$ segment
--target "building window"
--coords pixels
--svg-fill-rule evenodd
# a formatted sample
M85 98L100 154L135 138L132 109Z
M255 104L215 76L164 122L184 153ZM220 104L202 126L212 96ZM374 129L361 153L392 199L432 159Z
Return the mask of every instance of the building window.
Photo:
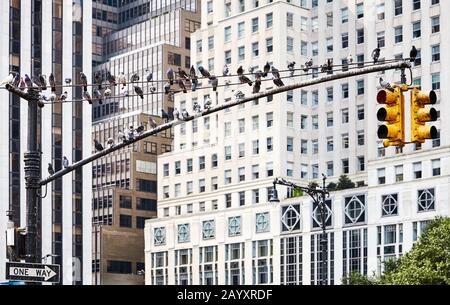
M271 13L267 14L266 15L266 28L271 28L273 24L273 14Z
M421 0L413 0L413 10L419 10L421 7Z
M382 210L382 216L387 216L398 215L398 195L396 194L389 194L387 195L383 195L381 198L382 202L381 206Z
M389 261L393 261L398 257L402 255L403 249L402 245L403 241L403 224L391 225L377 226L377 247L378 269L379 275L385 268L385 264Z
M259 44L258 42L254 42L253 44L252 42L252 56L254 57L258 57L259 55Z
M232 244L225 244L225 284L230 285L242 285L246 282L244 280L245 276L245 272L244 263L245 253L244 249L245 245L244 243L236 243Z
M364 132L363 130L361 131L357 131L357 140L359 146L364 145Z
M300 150L301 154L307 154L308 146L308 140L306 140L302 139L301 141Z
M271 113L266 113L266 126L268 127L272 127L273 125L273 112L269 112Z
M386 180L385 179L385 168L379 168L381 169L377 169L378 180L378 184L385 184Z
M224 151L225 149L225 160L231 160L231 146L225 146Z
M432 76L432 90L439 90L440 88L440 73L433 73Z
M357 119L360 120L364 120L364 105L358 105L357 108Z
M377 42L378 48L382 48L385 47L385 32L383 31L377 33Z
M357 224L355 223L365 222L366 208L365 199L365 195L356 195L349 197L345 197L345 206L344 210L345 218L345 224Z
M246 47L242 46L238 48L238 61L243 61L245 58L245 48Z
M159 228L154 228L153 233L154 231L154 244L155 246L160 245L164 245L166 242L166 232L165 227L157 227Z
M415 162L414 164L413 162L413 166L414 178L417 179L423 178L422 177L422 166L421 162Z
M252 179L254 180L259 178L259 165L252 165Z
M397 165L399 166L395 166L395 172L396 178L396 182L400 182L403 181L403 165Z
M403 41L403 27L401 26L397 26L399 27L395 27L394 29L395 43L399 43Z
M137 210L148 211L156 211L157 205L157 203L155 199L141 198L137 197L136 200L136 208Z
M121 261L112 261L108 260L107 263L107 271L108 273L125 274L132 274L132 264L131 262Z
M342 148L345 149L349 148L349 137L348 133L344 133L346 134L342 134Z
M291 205L282 207L282 213L281 220L282 232L290 232L295 231L300 229L300 205L298 204L295 204Z
M293 237L280 238L281 265L280 263L280 279L282 285L302 285L302 236L293 236Z
M438 44L436 45L431 46L431 50L432 60L433 62L440 61L440 45Z
M242 22L238 23L238 39L242 38L243 36L244 38L245 32L245 22Z
M286 47L286 51L289 52L293 52L294 40L292 37L287 37Z
M266 41L266 51L267 53L271 53L273 50L273 38L267 38Z
M358 80L357 83L357 94L359 95L363 95L364 93L364 80Z
M218 253L218 246L208 246L206 247L199 247L199 267L200 285L217 285L218 279L217 273L218 273L217 267Z
M291 137L287 137L287 151L289 152L293 152L293 145L294 147L293 143L294 139Z
M419 212L423 211L427 211L434 210L435 208L435 192L434 188L432 188L428 189L418 190L418 210Z
M348 83L344 84L342 84L341 87L342 94L342 98L345 99L349 97L349 90Z
M334 175L334 166L333 161L330 161L326 163L327 167L327 176L331 177L332 176Z
M343 255L342 253L343 261L343 275L351 274L352 272L356 272L367 276L367 228L362 228L360 229L356 229L345 231L343 231Z
M349 172L349 160L347 159L342 159L342 170L343 174L348 174Z
M118 198L120 198L120 208L131 209L132 207L132 197L130 196L122 196L122 195Z
M343 33L342 35L341 33L342 47L343 49L348 48L348 33Z
M126 215L120 214L120 227L126 227L131 228L132 226L132 217L130 215Z
M434 33L440 32L440 17L438 16L433 16L435 17L431 17L431 32Z
M255 189L253 190L252 191L252 203L254 204L258 204L259 202L259 189Z
M357 3L356 6L356 15L358 19L363 18L364 16L364 3Z
M253 269L252 267L253 275L253 285L262 284L269 284L273 282L273 267L272 263L273 261L272 257L273 253L273 240L261 240L257 241L252 241L252 255L253 259L252 261Z
M377 5L376 10L377 8L377 20L384 20L385 16L385 7L384 3Z
M341 110L342 116L342 123L344 124L349 122L349 112L348 108L343 109Z
M402 14L402 1L404 0L395 0L394 3L394 15L397 16Z
M211 239L215 237L215 221L213 220L202 221L202 237L204 240L209 239Z
M266 165L266 176L268 177L272 177L273 175L273 162L267 162Z
M432 164L432 176L439 176L441 173L440 163L440 159L434 159L436 160L431 160Z
M334 148L333 137L327 137L327 151L329 152L333 151Z
M255 225L256 223L256 233L267 232L269 229L269 213L267 212L263 212L265 213L257 213L256 216Z
M228 234L230 237L233 236L237 236L241 234L241 217L239 216L234 216L236 217L232 217L228 218Z
M175 164L175 175L181 174L181 163L180 161L176 161Z
M190 240L190 228L189 224L179 224L178 227L177 235L178 237L178 243L189 242Z
M323 277L321 263L322 265L322 250L321 243L322 233L311 234L311 241L310 245L311 253L311 278L310 285L319 285ZM328 232L327 235L327 261L327 285L334 285L334 232Z
M268 137L266 140L266 146L267 152L271 152L273 149L273 139L272 137Z
M421 22L419 21L412 23L413 39L416 38L422 37L421 36Z
M227 26L229 27L225 27L224 32L224 42L228 42L231 41L231 26Z
M226 194L225 193L225 198L226 208L230 208L232 204L232 197L230 193Z
M360 171L364 171L365 169L365 161L364 156L359 156L357 157L358 165L358 170Z
M289 177L293 177L294 165L294 163L292 162L287 162L286 176L287 175Z
M258 18L253 18L252 21L252 33L254 33L258 32L259 26L259 22Z

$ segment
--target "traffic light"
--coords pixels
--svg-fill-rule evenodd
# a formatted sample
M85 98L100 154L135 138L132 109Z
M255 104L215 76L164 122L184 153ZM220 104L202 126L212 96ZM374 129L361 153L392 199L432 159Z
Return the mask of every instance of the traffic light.
M380 139L385 139L383 143L384 147L393 146L403 146L405 142L404 127L404 98L400 86L392 88L380 90L377 95L377 102L380 104L384 104L385 106L379 109L377 113L377 120L386 122L385 124L380 126L377 133Z
M435 104L437 99L436 93L433 90L429 92L420 91L417 87L413 87L411 93L411 142L420 143L424 143L426 139L433 139L437 138L437 130L435 126L426 126L426 122L435 121L437 120L437 113L436 109L432 107L428 108L425 108L425 105L430 104Z

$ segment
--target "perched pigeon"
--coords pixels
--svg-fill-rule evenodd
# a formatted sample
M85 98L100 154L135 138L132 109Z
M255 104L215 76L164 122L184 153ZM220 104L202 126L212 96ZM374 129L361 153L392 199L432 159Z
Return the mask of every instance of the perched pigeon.
M126 142L127 140L126 136L125 135L122 131L119 130L118 133L118 139L123 142Z
M390 83L384 80L380 76L379 82L381 87L390 91L393 92L395 91L393 87L390 84Z
M198 102L195 101L193 104L193 111L197 113L201 112L201 107Z
M278 69L276 69L273 65L271 70L273 77L273 81L275 85L279 87L284 86L284 84L281 79Z
M141 133L145 131L145 126L143 125L138 126L135 130L135 131L138 135L143 134Z
M155 128L158 126L156 122L153 118L149 116L149 124L153 130Z
M130 81L131 83L135 82L138 82L140 79L139 75L136 73L135 73L130 77Z
M151 92L149 93L155 93L156 91L156 87L150 87L149 91Z
M13 87L18 88L19 84L20 84L21 78L19 74L17 73L16 73L11 84L12 84Z
M96 100L100 103L98 104L103 104L103 97L101 92L96 88L93 91L93 96L94 100Z
M95 139L94 140L94 146L97 152L103 151L104 149L102 145Z
M211 80L211 84L213 89L213 91L217 91L218 83L218 78L214 76Z
M203 66L199 66L198 68L200 72L203 77L210 78L211 76L210 72L202 67Z
M196 75L195 77L191 78L191 82L192 84L191 88L192 92L195 92L198 86L198 80Z
M182 79L178 79L178 81L177 82L180 88L183 92L183 93L187 93L187 90L185 85Z
M107 75L107 80L111 86L117 86L115 75L114 77L108 70Z
M110 88L106 88L104 91L104 96L108 98L109 97L112 95L112 92Z
M98 87L98 90L102 90L102 77L100 73L96 73L94 77L95 82Z
M250 85L248 86L252 86L252 82L249 78L244 75L243 74L244 70L243 69L241 65L237 70L238 78L241 84L245 84L246 83Z
M207 110L205 109L210 109L212 104L212 101L209 97L205 99L204 104L204 109Z
M413 45L411 50L410 51L410 61L413 62L416 58L418 54L418 51L414 45Z
M169 122L170 119L168 113L166 112L162 109L161 110L162 116L161 114L162 119L164 119L166 123Z
M108 138L106 143L108 146L110 148L114 146L114 139L110 137L111 138Z
M127 88L126 87L122 87L120 93L124 96L129 96L129 92Z
M191 66L190 71L190 77L191 79L196 78L197 78L196 71L194 67L195 66Z
M373 62L375 65L378 61L380 56L380 52L381 52L380 48L376 47L378 48L375 48L372 52L371 56L373 60Z
M55 173L55 171L54 171L52 163L48 163L48 172L50 175L54 175Z
M180 117L179 116L180 114L177 108L174 108L173 112L173 116L175 120L179 120Z
M227 65L225 64L223 68L223 76L227 76L229 73L229 69Z
M68 95L68 93L69 92L65 91L60 95L60 98L59 98L61 102L63 102L67 99Z
M4 78L0 84L2 86L12 83L14 79L14 75L13 74L9 74L5 79Z
M84 90L85 91L89 90L88 89L87 84L87 79L86 75L82 72L80 72L80 82L82 86L83 84Z
M20 90L24 90L26 89L26 85L24 80L21 76L20 80L19 87Z
M302 66L304 72L307 73L310 68L312 67L313 63L313 59L311 58L307 61L306 61L304 66Z
M267 76L270 71L271 66L270 65L267 61L263 68L263 72L262 76L264 77L268 77Z
M144 94L142 88L138 86L134 86L135 93L140 96L140 97L143 101L144 97Z
M68 85L70 85L72 81L72 79L70 78L65 78L65 83Z
M178 67L178 74L181 79L185 79L185 80L189 78L189 77L186 72L182 69L180 68L182 67Z
M164 85L164 90L166 95L169 94L170 90L170 85L167 81Z
M42 91L43 87L43 84L41 84L41 81L39 77L37 76L33 76L32 79L33 85L35 88L36 86L39 91Z
M122 83L122 88L125 88L127 84L127 81L125 76L123 72L121 72L118 77L118 80L121 85Z
M256 79L254 83L252 93L254 94L259 93L259 92L261 88L261 80Z
M67 156L63 156L63 160L62 165L63 163L63 168L68 168L69 166L69 160L65 157Z
M182 120L187 120L189 116L189 112L188 114L187 110L183 110L181 114L182 118Z
M328 59L321 67L321 72L327 72L329 70L328 63Z
M25 74L25 78L24 79L25 83L28 88L32 88L33 86L33 84L30 77L27 75L29 74Z
M295 72L295 63L296 65L295 61L291 61L293 62L289 62L287 66L287 67L290 72L290 77L293 77Z
M128 140L133 140L134 138L134 130L133 126L130 126L128 130L127 128L125 131L125 135L126 135Z
M55 78L53 74L54 73L50 73L49 77L48 81L49 79L49 84L51 88L51 91L54 92L56 91L56 87Z
M48 98L51 102L55 102L56 100L56 95L53 91L49 96L49 98Z
M239 100L245 97L245 95L242 91L238 90L238 92L237 90L235 94L234 94L237 100Z
M167 78L169 81L170 85L173 85L174 83L174 72L172 68L169 68L166 73L167 77Z
M150 71L147 69L145 71L145 76L144 76L147 82L151 82L153 78L152 72L148 72Z
M350 53L347 58L347 64L352 64L353 62L353 57Z

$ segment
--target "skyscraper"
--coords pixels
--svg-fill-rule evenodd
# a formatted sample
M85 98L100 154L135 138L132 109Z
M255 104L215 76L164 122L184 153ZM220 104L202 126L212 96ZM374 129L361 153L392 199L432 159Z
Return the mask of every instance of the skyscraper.
M12 71L33 76L54 74L58 86L56 94L68 91L68 100L81 100L81 88L60 87L66 78L72 78L72 84L79 82L79 72L91 75L91 25L92 7L89 1L76 0L30 1L12 0L0 2L0 11L2 16L0 38L9 45L0 50L0 75L7 75ZM41 230L37 233L43 248L39 250L41 257L51 254L55 257L45 262L61 265L61 284L90 284L91 277L91 186L83 181L91 181L91 167L88 165L55 181L42 190L48 195L40 201L38 215ZM6 231L6 211L12 211L12 219L17 227L26 227L24 170L23 155L26 151L27 135L27 103L1 89L0 96L3 101L1 115L3 136L0 152L4 166L0 172L2 184L0 211L0 232ZM91 154L91 106L86 103L74 102L72 103L50 103L40 110L38 115L41 121L38 131L39 137L39 146L42 153L42 178L47 176L47 164L52 163L56 171L61 169L63 156L73 163ZM0 248L5 249L5 234L0 234ZM4 264L6 259L4 251L0 251L0 263ZM5 278L5 268L0 268L0 280Z
M118 138L119 131L125 132L143 124L145 128L149 128L149 117L160 123L161 109L170 113L174 110L172 94L165 95L162 80L167 78L166 71L171 67L175 72L179 66L185 70L190 68L190 33L200 27L200 14L197 0L187 1L111 1L112 6L96 3L94 27L98 37L94 37L95 41L101 41L101 46L95 48L103 51L98 54L94 71L100 73L105 79L108 72L116 76L123 73L129 83L123 89L121 85L111 87L113 97L105 100L102 104L94 103L93 116L93 137L104 143L111 137L116 141L123 141ZM144 243L143 230L145 219L156 217L157 181L157 155L172 150L173 131L169 130L94 162L93 169L93 284L144 284ZM144 90L143 98L135 95L134 88L136 84ZM130 77L135 74L139 75L140 83L131 84ZM148 72L152 72L152 81L147 83L146 78Z
M400 82L400 70L345 79L271 96L177 126L174 130L174 150L158 158L158 214L158 218L145 221L146 284L318 284L321 278L320 219L317 208L308 196L294 197L291 189L277 187L281 203L269 203L274 177L283 177L305 186L311 182L320 182L322 172L335 184L341 175L346 175L356 184L353 188L332 192L327 204L328 256L327 283L339 284L343 276L353 272L369 275L382 270L384 261L402 255L411 248L428 221L437 215L449 215L448 176L450 126L443 118L433 124L440 130L440 137L421 145L408 145L403 148L383 148L377 137L376 98L379 76L391 82ZM315 67L332 58L337 70L346 66L351 55L355 63L372 62L371 53L378 46L381 50L381 61L408 57L412 44L421 50L412 67L413 79L407 79L424 90L435 90L438 97L437 109L444 119L450 113L438 102L450 95L442 84L450 75L442 68L448 65L448 57L450 44L444 42L440 29L445 27L450 4L446 1L429 0L415 1L258 1L232 0L221 3L206 0L202 4L202 26L192 37L191 61L197 66L202 65L216 75L220 75L226 63L233 75L241 64L247 72L251 66L261 70L267 61L280 70L286 70L288 62L295 61L297 69L312 57ZM221 104L235 98L233 90L240 90L248 97L252 88L245 84L240 86L220 87L216 94L209 89L175 96L175 107L191 111L194 102L201 103L209 97L215 103ZM295 77L296 81L318 76L320 71L313 68L307 76ZM263 83L261 91L276 87L268 77ZM285 84L293 82L287 77ZM230 77L231 84L237 77Z

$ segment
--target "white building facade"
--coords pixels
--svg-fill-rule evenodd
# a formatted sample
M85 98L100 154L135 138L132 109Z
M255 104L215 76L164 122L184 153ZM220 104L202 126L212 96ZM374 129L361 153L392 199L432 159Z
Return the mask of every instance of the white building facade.
M54 74L58 86L64 83L65 78L72 78L72 84L79 82L79 75L82 70L87 75L91 75L92 51L92 5L91 1L75 0L9 0L0 2L0 37L4 44L0 51L0 75L6 76L12 71L33 76ZM89 164L49 184L43 193L48 195L40 201L38 214L41 229L37 232L42 246L38 254L42 257L53 254L41 262L61 264L61 284L90 284L92 267L91 252L91 191L92 171ZM5 90L0 90L2 135L0 154L3 166L0 172L1 191L0 216L0 281L5 281L6 244L5 235L7 220L7 211L12 211L12 219L17 227L26 227L26 204L23 156L27 148L27 128L28 121L27 102L14 97ZM39 138L38 144L42 154L42 178L48 177L47 164L52 163L55 171L62 169L62 160L64 155L72 163L91 155L91 106L86 102L46 104L39 112L38 117L42 119L38 131ZM56 93L61 94L64 90L68 92L68 100L81 100L81 88L58 88ZM50 94L49 89L44 94Z
M340 175L346 175L357 184L355 188L332 192L328 202L328 283L339 284L343 276L353 271L368 275L381 271L384 260L402 255L411 248L428 221L436 216L450 214L449 193L450 123L440 119L432 124L440 131L439 139L429 140L421 146L407 145L403 149L383 148L377 137L376 98L379 76L393 83L400 79L399 71L388 71L383 74L374 74L331 82L269 97L175 127L174 151L163 155L158 159L158 219L147 220L145 230L146 284L317 284L320 279L320 219L309 197L290 198L289 189L277 187L281 204L269 203L274 177L283 177L303 185L313 181L320 182L322 172L328 177L327 182L337 182ZM444 119L450 110L439 105L449 94L441 84L448 80L449 74L443 68L450 63L439 53L448 54L450 45L442 41L450 3L434 0L408 1L231 1L206 1L202 2L202 27L190 37L193 44L191 62L197 66L201 65L220 76L225 63L233 75L241 64L248 72L248 67L255 66L260 69L268 62L285 71L288 61L295 61L298 67L310 57L318 66L331 57L336 65L343 65L350 53L355 62L370 62L372 50L379 45L382 61L407 56L413 44L420 50L412 69L414 84L421 85L423 90L435 90L438 96L437 110ZM175 97L175 108L191 111L194 100L201 103L209 96L214 103L222 103L234 98L232 89L251 95L251 86L219 87L217 92L205 89ZM275 87L270 79L262 83L262 91ZM294 77L296 82L313 76ZM285 85L294 81L286 77ZM230 76L231 83L238 81Z

